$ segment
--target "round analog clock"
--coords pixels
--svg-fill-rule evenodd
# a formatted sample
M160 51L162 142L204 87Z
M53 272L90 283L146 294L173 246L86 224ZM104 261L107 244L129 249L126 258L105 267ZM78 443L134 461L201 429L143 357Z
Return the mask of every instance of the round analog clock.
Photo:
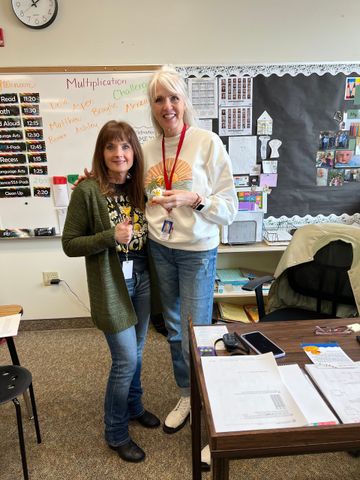
M56 17L58 12L58 0L12 0L12 8L17 18L25 25L30 28L39 29L47 27L52 24Z

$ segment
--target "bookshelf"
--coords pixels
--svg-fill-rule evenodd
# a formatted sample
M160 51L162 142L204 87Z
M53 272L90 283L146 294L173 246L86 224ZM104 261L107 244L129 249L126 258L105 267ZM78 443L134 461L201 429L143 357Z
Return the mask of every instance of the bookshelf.
M264 242L257 242L257 243L232 246L221 244L218 249L217 264L217 268L242 268L251 271L259 271L270 274L273 274L286 246L282 245L269 246ZM246 292L228 285L224 285L224 293L220 294L216 292L214 294L214 301L225 301L229 303L234 303L242 305L249 303L256 303L255 296L252 292Z

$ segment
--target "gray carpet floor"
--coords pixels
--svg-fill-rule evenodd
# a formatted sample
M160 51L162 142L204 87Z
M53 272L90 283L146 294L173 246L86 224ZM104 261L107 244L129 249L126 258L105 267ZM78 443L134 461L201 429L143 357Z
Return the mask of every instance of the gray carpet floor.
M16 344L21 363L32 372L43 441L41 445L37 444L32 422L25 420L25 434L30 480L121 480L125 479L158 480L191 480L191 441L189 424L175 435L166 435L161 429L147 430L133 423L130 428L132 437L146 452L146 460L139 464L130 464L123 461L106 446L103 437L103 398L110 362L106 344L101 332L93 328L85 321L80 328L71 328L71 322L61 324L51 320L45 329L41 329L42 322L22 321L22 328L16 340ZM230 465L230 478L234 480L247 479L288 480L293 479L360 480L360 458L354 458L343 452L335 453L232 461ZM168 346L165 338L151 327L145 349L143 370L144 406L163 419L178 401L178 393L173 380ZM22 472L18 441L15 412L12 402L0 406L0 480L22 480ZM6 345L0 345L0 365L11 363ZM211 474L206 472L202 478L210 480Z

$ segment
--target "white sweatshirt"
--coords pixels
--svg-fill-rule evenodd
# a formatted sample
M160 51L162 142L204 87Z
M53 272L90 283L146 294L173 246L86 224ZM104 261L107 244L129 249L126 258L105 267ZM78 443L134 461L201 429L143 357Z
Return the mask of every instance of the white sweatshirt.
M237 212L238 201L234 186L230 159L221 140L215 133L194 127L188 127L176 166L172 183L172 189L186 190L198 193L205 199L204 208L200 211L193 210L190 206L185 206L174 208L170 216L163 207L158 205L146 207L146 216L149 226L149 238L170 248L203 251L215 248L219 243L219 225L228 225L232 223ZM149 199L153 197L155 189L165 190L162 156L162 136L147 141L143 147L145 163L145 190ZM165 138L166 165L169 172L173 165L180 136ZM161 239L161 231L164 220L171 218L174 224L169 240Z

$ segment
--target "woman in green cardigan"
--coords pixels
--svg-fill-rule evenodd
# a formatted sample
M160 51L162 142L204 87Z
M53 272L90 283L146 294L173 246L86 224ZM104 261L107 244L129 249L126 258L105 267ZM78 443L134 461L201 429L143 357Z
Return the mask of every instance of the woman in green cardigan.
M96 326L103 331L111 353L112 361L105 397L105 439L110 447L124 460L137 463L145 458L145 453L129 436L128 420L135 420L147 428L157 428L161 423L156 416L144 409L142 402L141 371L142 355L150 314L150 284L146 251L147 223L144 215L145 203L143 188L143 155L136 134L129 124L123 122L109 121L100 129L95 148L92 165L93 177L80 183L72 194L62 237L63 251L69 256L85 256L86 268L92 318Z

